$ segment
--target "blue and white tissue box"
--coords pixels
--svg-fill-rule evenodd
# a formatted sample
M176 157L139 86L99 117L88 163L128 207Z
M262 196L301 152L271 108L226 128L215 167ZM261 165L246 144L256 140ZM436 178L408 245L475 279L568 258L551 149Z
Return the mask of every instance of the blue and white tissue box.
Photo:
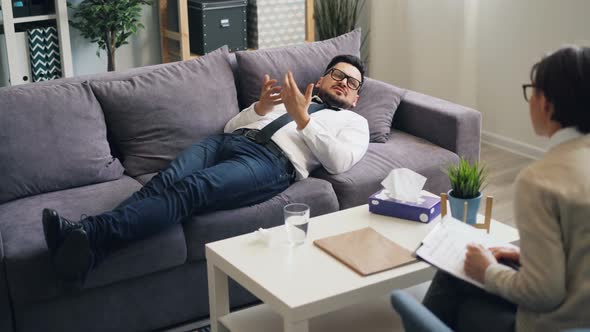
M411 202L399 200L390 197L387 190L383 189L374 194L369 197L369 211L373 213L383 215L420 222L424 223L428 223L437 217L440 213L440 198L436 197L421 195L416 202Z

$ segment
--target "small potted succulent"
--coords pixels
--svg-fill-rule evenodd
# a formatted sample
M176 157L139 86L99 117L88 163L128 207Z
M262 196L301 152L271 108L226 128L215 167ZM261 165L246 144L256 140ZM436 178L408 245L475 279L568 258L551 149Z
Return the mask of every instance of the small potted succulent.
M477 215L482 195L481 191L484 189L487 176L487 171L486 167L481 165L477 162L471 163L462 157L458 164L452 164L447 167L446 172L449 178L452 189L447 193L451 208L451 213L454 218L461 220L465 220L469 224L475 224L477 219ZM466 219L464 215L465 209L465 202L467 202L467 208Z

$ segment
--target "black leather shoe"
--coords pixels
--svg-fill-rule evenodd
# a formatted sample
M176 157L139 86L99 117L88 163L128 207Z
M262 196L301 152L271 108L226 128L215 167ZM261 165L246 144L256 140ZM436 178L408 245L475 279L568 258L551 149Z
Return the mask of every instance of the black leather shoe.
M85 279L92 266L93 260L93 255L87 234L81 224L72 222L60 216L55 210L49 209L44 209L42 219L45 238L57 274L61 280L70 283L82 283Z
M68 230L77 228L81 228L81 225L77 224L66 219L62 217L55 210L44 208L42 214L42 219L44 232L46 243L51 254L55 254L56 249L60 246L61 242L63 242L64 237Z

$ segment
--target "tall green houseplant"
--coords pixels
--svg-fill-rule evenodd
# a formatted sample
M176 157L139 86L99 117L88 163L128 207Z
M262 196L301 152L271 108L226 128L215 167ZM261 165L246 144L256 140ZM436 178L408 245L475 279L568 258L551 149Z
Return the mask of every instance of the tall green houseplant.
M100 50L106 51L108 60L107 67L108 71L114 71L116 67L115 62L115 55L116 49L123 45L128 44L127 39L139 29L144 27L139 21L141 14L141 5L147 5L151 4L151 0L84 0L76 6L68 2L68 7L74 9L73 18L70 22L72 26L80 31L82 36L88 39L92 42L98 44L97 56L100 56Z
M316 0L314 5L315 21L319 39L323 40L335 37L351 31L355 29L357 21L357 16L359 1L357 0Z
M324 40L336 37L354 30L358 25L359 15L364 9L368 0L315 0L314 5L314 18L319 40ZM362 40L361 48L366 49L368 39L369 31L364 29ZM362 59L366 64L369 57L366 54Z

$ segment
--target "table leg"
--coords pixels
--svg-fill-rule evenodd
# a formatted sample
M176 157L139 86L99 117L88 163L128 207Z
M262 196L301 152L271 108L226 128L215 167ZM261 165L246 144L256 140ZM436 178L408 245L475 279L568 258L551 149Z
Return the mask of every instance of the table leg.
M284 332L308 332L309 330L309 325L308 320L302 320L304 321L294 322L290 322L284 321Z
M210 322L212 332L229 332L223 325L218 322L219 318L229 313L228 276L217 267L208 261L207 262L208 288L209 296Z

